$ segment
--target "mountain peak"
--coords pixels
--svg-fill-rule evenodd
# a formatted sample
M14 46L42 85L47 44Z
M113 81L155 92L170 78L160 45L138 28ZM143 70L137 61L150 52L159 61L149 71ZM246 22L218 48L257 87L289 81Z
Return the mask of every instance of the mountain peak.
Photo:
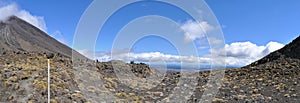
M14 15L10 16L6 19L2 21L0 21L1 22L5 24L13 22L24 22L22 23L26 22L27 23L26 21ZM28 22L28 24L29 24L29 23ZM30 25L31 25L31 24L30 23Z
M41 30L27 22L15 16L11 16L5 21L0 22L0 48L7 50L18 51L25 51L32 52L30 51L42 52L46 52L59 53L66 56L71 57L72 57L72 53L73 51L75 57L77 57L81 58L85 56L83 56L77 52L73 50L69 47L59 42Z
M14 15L13 15L9 17L8 20L9 21L17 20L21 20L24 21L18 17Z

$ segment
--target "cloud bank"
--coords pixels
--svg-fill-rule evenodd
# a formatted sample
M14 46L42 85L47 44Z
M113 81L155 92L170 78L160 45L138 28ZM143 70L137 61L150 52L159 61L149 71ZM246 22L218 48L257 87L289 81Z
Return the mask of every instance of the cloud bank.
M230 44L226 44L224 48L221 50L211 50L211 52L215 52L218 54L218 52L225 52L226 56L222 55L218 55L220 57L226 57L226 64L229 65L236 65L243 66L251 63L269 54L270 53L275 51L283 47L284 45L277 42L273 42L273 41L270 42L264 46L259 46L255 44L248 41L246 42L235 42Z
M97 59L100 61L120 60L127 61L133 60L141 62L160 62L162 61L172 63L180 63L182 62L202 64L209 64L212 62L218 62L215 60L211 60L210 56L209 55L203 56L187 56L173 55L156 52L137 53L129 52L131 50L127 49L123 49L125 50L114 50L113 57L111 55L111 51L99 52L94 53L93 51L85 50L79 50L80 53L92 59ZM217 58L225 58L226 62L226 65L233 66L243 66L253 62L272 52L277 50L283 47L284 45L277 42L270 42L264 46L259 46L255 44L248 41L246 42L237 42L229 44L226 44L225 47L221 50L216 51L212 50L211 49L211 53L226 52L227 56L225 55L218 55Z
M92 59L97 59L101 61L122 60L127 62L132 60L140 62L162 62L175 63L179 63L186 62L184 63L205 64L221 64L220 60L226 60L226 65L233 66L244 66L253 62L265 56L270 53L283 47L284 45L277 42L271 41L265 45L259 46L249 41L244 42L236 42L229 44L225 44L224 48L217 50L209 50L210 52L201 56L176 55L167 54L159 52L155 52L133 53L130 49L118 50L113 50L111 55L111 51L98 52L94 53L93 51L85 50L79 50L79 52L88 57ZM206 21L195 21L189 20L183 24L179 27L184 31L184 39L183 37L184 42L191 42L196 40L196 43L203 44L201 40L205 39L206 35L213 32L219 28L210 24ZM206 38L209 42L210 45L217 45L222 44L225 42L219 38L209 37L211 38ZM210 48L206 46L198 45L199 50L210 49ZM212 53L217 54L214 58L211 55ZM212 59L217 59L213 61Z
M47 32L47 28L43 17L41 16L36 16L29 13L28 11L20 9L19 8L15 3L12 3L12 4L1 6L0 7L0 21L6 21L9 17L14 15L22 19L36 27L45 32Z

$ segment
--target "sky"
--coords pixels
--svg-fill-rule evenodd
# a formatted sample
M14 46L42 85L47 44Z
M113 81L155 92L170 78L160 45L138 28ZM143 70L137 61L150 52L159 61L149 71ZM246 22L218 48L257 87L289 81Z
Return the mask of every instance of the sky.
M300 14L299 10L300 2L299 0L214 0L204 0L213 13L219 25L209 19L205 19L206 14L206 11L200 9L199 15L204 18L197 20L180 8L162 2L148 1L144 1L127 5L112 14L100 30L98 38L96 38L96 45L94 51L89 48L76 48L73 44L73 40L80 21L84 13L93 1L91 0L63 0L59 1L47 0L42 1L38 0L0 0L0 20L4 21L10 15L15 15L23 19L41 29L45 32L59 41L77 50L88 57L102 61L108 61L112 59L130 60L134 60L142 62L157 61L163 60L172 63L189 62L199 64L208 64L213 61L208 54L215 52L224 52L228 56L218 55L219 58L226 58L226 64L232 66L243 66L257 60L273 51L281 48L295 38L300 35ZM221 33L217 30L222 30L224 38L224 47L218 50L211 49L207 37L208 34L212 34L216 32ZM128 42L128 38L136 36L135 33L145 32L145 30L159 30L156 32L165 33L165 37L173 38L174 42L166 39L154 33L139 39L135 39L134 43L130 45L122 42ZM212 38L215 43L223 44L223 40L218 40L221 38ZM179 49L173 44L177 44L183 49L181 53L178 53ZM121 39L116 42L114 40L118 36L127 39ZM192 49L197 48L197 55L194 55ZM98 10L99 13L106 11L104 10ZM114 58L111 57L111 51L114 55ZM104 0L100 2L110 2ZM121 43L113 47L114 44ZM119 32L124 35L118 35ZM89 36L87 33L85 36Z

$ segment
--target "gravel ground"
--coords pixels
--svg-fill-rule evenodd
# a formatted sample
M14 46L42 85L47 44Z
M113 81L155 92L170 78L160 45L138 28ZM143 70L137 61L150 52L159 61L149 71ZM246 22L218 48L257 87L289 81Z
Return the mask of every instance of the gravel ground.
M55 103L78 102L76 103L95 102L138 102L142 103L161 102L181 102L183 101L192 103L200 101L203 93L211 85L205 85L208 83L210 74L218 71L184 72L168 71L168 73L161 73L148 67L146 64L129 64L119 61L115 61L99 63L87 60L77 60L73 61L69 58L55 53L51 66L51 102ZM297 103L300 99L300 83L299 60L290 58L282 58L274 61L263 64L241 68L218 70L219 71L225 71L224 78L221 79L219 91L217 92L216 96L211 98L212 102L276 102L281 103L286 102ZM47 101L47 59L44 53L35 53L6 51L2 51L0 57L0 92L0 102L18 102L39 103ZM205 94L209 96L213 94Z

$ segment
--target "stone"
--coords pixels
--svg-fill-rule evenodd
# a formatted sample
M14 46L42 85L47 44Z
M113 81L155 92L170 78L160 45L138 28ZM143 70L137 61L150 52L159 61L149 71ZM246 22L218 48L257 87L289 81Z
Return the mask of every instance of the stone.
M73 93L72 96L72 98L81 98L82 96L82 94L78 93Z
M246 97L248 96L242 95L238 95L234 97L236 98L234 99L240 100L245 98Z
M58 101L54 99L50 99L50 103L58 103Z
M240 93L244 93L244 90L239 90Z
M126 93L122 92L114 94L118 97L126 97L128 95Z
M241 88L238 86L233 86L234 90L235 89Z
M290 97L290 94L284 94L284 97Z
M258 78L257 81L263 81L263 78Z
M254 93L258 93L259 90L258 89L254 89L253 91Z
M9 101L13 100L14 98L14 96L10 96L6 99Z
M229 100L225 100L220 98L215 98L211 101L216 102L224 103L228 101Z

